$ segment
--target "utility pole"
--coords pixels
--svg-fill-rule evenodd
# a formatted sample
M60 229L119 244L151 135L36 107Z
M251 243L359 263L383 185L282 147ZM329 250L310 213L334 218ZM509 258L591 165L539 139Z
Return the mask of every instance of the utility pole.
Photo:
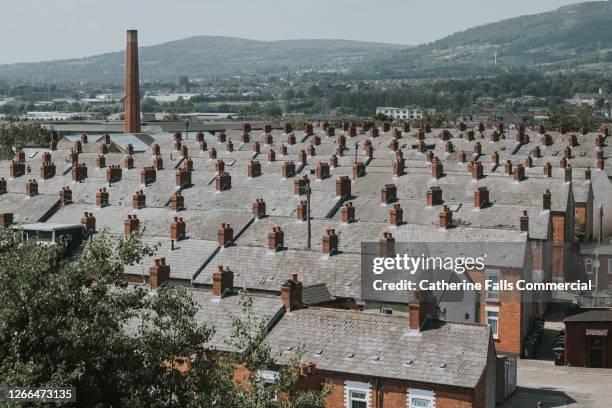
M355 163L357 163L358 159L358 149L359 145L357 140L355 143Z
M600 228L599 239L600 245L603 241L603 204L600 204Z
M307 247L310 251L311 247L311 189L309 184L303 187L302 188L302 192L305 192L307 200L306 204L307 208L306 207L307 225Z
M189 121L187 118L186 123L186 135L185 139L187 140L189 135Z

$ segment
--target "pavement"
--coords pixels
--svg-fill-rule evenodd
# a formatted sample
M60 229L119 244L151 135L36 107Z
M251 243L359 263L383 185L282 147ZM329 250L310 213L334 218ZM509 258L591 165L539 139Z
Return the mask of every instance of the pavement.
M540 407L544 408L555 407L588 408L612 408L612 369L601 369L559 366L555 366L552 360L552 345L557 332L563 328L563 323L546 321L543 336L536 350L535 359L519 359L517 373L517 390L509 400L498 406L504 408L521 408Z

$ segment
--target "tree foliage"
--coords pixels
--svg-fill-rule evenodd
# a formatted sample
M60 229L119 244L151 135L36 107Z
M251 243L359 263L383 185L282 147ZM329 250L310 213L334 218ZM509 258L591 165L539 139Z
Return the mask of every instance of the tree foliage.
M132 265L153 254L157 248L143 244L138 234L117 239L102 231L81 247L74 260L64 259L64 245L42 245L24 239L17 233L2 229L0 233L0 387L30 386L47 387L71 386L77 389L77 406L218 407L321 407L322 397L315 393L291 396L275 401L271 392L262 392L256 372L273 364L273 359L263 341L264 326L255 318L248 301L244 300L246 317L244 323L238 318L235 323L236 340L247 352L215 359L211 357L209 342L215 328L196 323L195 316L198 307L186 289L164 286L154 291L135 285L128 285L122 278L125 265ZM296 360L281 369L283 381L274 387L279 390L290 390L295 381ZM234 381L234 368L241 365L253 370L248 382L253 387L245 387ZM246 326L254 336L244 335Z
M51 136L49 131L36 123L28 122L6 122L0 124L0 159L11 159L13 156L13 148L19 149L29 147L47 147L49 143Z

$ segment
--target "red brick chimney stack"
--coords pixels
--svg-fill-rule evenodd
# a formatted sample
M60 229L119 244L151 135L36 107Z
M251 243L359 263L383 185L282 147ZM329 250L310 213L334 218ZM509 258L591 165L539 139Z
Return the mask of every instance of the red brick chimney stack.
M528 232L529 228L529 217L527 211L528 210L523 210L523 214L520 219L520 230L524 232Z
M410 301L409 306L409 325L410 329L418 330L422 330L424 324L427 318L437 319L439 317L437 305L437 302L434 295L429 291L417 290Z
M3 213L1 214L0 215L0 227L8 228L13 222L14 218L13 213Z
M96 220L92 213L88 212L84 212L84 216L81 219L81 223L86 232L94 232L96 227Z
M230 225L231 224L226 223L222 223L221 226L218 231L218 241L219 245L223 247L227 247L231 245L233 241L233 230Z
M129 236L134 233L138 231L139 225L139 221L136 215L128 215L127 219L124 220L124 234L125 236Z
M149 275L150 286L152 289L156 289L166 282L170 280L170 266L166 264L165 257L160 257L154 259L154 265L150 268Z
M355 221L355 214L356 212L352 202L347 202L342 208L341 212L342 216L342 221L345 223L350 223Z
M125 106L124 133L141 133L140 118L140 99L139 76L138 47L138 38L136 30L127 30L126 60L125 83Z
M276 251L280 251L284 246L284 233L280 227L273 227L271 232L268 235L268 246L269 250Z
M261 218L265 217L266 213L266 206L265 202L263 198L258 198L253 202L252 207L253 217L256 218Z
M231 293L233 290L233 272L225 268L221 265L219 265L217 271L213 273L213 293L215 296L219 296L223 297L227 292Z
M303 285L298 279L297 273L291 273L291 279L286 280L281 286L281 298L283 302L285 309L289 312L297 309L302 306L302 293Z
M323 237L322 243L322 247L323 253L328 255L332 255L338 251L338 237L335 232L335 229L328 229Z

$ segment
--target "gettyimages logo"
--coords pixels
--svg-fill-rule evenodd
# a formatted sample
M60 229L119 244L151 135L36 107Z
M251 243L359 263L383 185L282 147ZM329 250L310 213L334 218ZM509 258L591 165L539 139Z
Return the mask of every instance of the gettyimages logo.
M378 276L388 270L404 271L414 275L420 272L438 270L452 271L457 274L462 274L469 270L484 270L487 253L475 258L462 256L456 257L432 257L422 254L418 257L410 256L407 254L396 254L395 257L375 257L372 262L372 272Z

